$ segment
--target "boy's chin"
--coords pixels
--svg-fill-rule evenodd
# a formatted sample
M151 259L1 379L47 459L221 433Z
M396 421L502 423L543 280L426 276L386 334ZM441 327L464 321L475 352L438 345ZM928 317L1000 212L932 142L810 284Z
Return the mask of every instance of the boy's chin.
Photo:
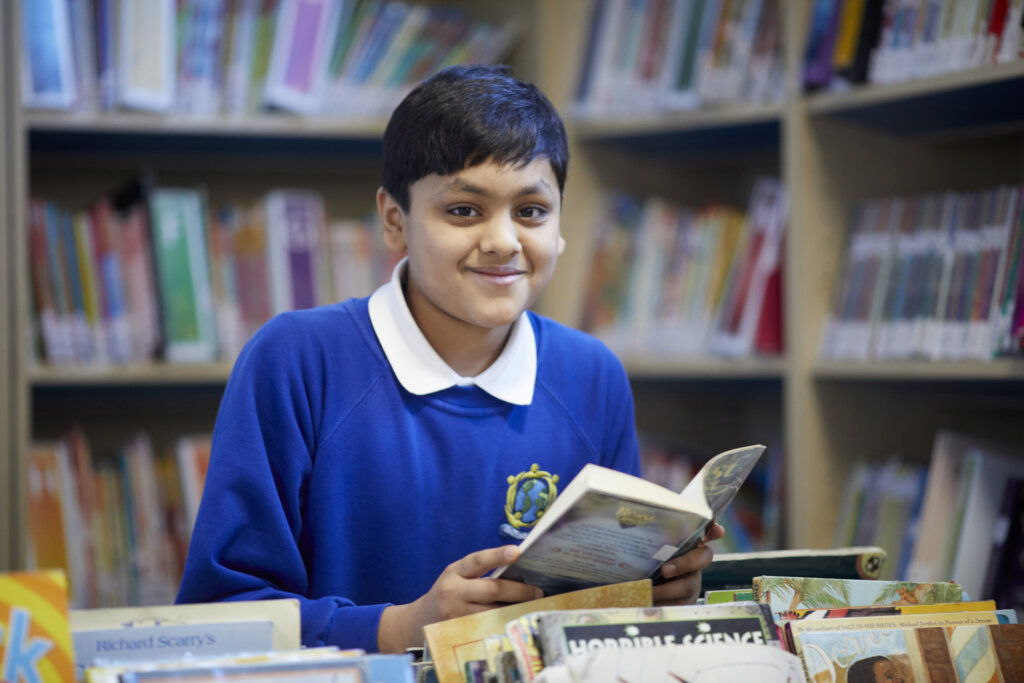
M479 310L474 312L472 319L467 321L476 326L484 328L494 329L498 329L506 327L517 321L526 309L524 306L510 306L494 307L484 310Z

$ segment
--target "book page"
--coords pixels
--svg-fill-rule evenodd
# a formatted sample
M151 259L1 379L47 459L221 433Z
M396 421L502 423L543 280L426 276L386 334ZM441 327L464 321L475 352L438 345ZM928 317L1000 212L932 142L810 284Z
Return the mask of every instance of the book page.
M663 562L686 553L697 545L703 538L708 528L721 514L732 501L765 449L764 445L751 445L724 452L714 457L705 464L681 493L681 497L695 505L706 505L711 511L711 517L702 524L680 543L676 551L669 558L664 558ZM660 571L653 577L656 582L661 582Z
M590 491L522 552L519 559L501 574L501 578L523 582L540 588L549 594L648 577L663 561L666 546L671 551L705 521L701 516L677 510L669 510Z

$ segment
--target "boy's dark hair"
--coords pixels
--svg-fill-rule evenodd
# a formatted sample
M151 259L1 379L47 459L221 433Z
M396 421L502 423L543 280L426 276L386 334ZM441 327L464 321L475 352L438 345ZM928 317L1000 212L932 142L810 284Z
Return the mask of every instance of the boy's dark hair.
M385 130L383 141L384 162L382 186L405 211L409 211L409 185L430 174L447 175L484 162L524 165L539 157L548 158L558 182L560 192L564 190L568 161L568 146L564 125L554 106L536 86L513 77L508 66L474 66L450 66L426 80L407 95L394 111Z
M880 655L871 656L858 660L851 664L847 672L847 683L875 683L874 665L879 662L891 662L890 658Z

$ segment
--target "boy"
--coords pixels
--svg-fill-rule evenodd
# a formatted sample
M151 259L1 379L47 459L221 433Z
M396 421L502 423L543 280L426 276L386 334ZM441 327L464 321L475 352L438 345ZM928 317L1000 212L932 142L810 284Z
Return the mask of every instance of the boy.
M527 311L549 281L564 244L558 225L568 157L565 130L555 108L535 87L512 78L505 68L451 67L418 86L395 110L385 132L383 184L376 197L388 248L407 253L388 283L368 298L277 316L256 334L239 356L225 391L214 432L213 452L178 600L182 602L296 597L301 601L302 642L394 652L422 644L424 624L540 596L537 588L484 575L517 557L516 545L551 498L589 461L637 474L638 452L630 387L620 362L597 340ZM665 566L669 581L655 589L658 602L695 601L711 552L703 546ZM527 480L546 495L520 496Z

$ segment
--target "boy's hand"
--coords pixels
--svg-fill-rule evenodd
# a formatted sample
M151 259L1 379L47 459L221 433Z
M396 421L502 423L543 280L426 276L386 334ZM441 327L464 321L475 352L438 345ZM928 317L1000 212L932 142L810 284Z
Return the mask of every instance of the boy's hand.
M516 559L520 550L515 546L503 546L472 553L447 566L428 592L413 603L386 607L382 614L378 630L378 646L381 652L404 652L407 647L423 645L423 625L490 609L505 603L515 603L542 597L542 590L517 582L501 579L482 578L485 574Z
M713 523L709 527L702 542L686 553L665 563L660 570L667 581L653 587L653 600L656 605L673 605L694 604L700 595L702 586L701 571L709 565L713 558L713 551L706 546L705 542L720 539L724 534L724 529L719 523Z

